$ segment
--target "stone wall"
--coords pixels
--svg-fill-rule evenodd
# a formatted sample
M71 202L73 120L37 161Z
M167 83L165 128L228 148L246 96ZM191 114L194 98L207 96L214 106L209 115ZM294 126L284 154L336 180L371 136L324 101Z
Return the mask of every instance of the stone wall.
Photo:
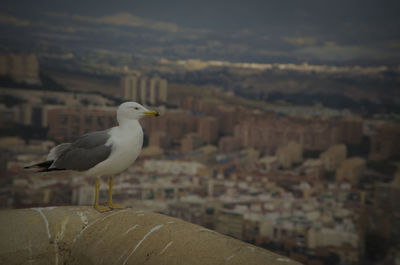
M149 212L137 211L132 209L116 210L101 214L89 207L54 207L11 210L0 211L0 264L38 264L42 265L51 264L83 264L87 265L114 264L128 265L139 264L189 264L193 265L200 264L260 264L293 265L298 263L268 251L223 235L196 225L163 215Z

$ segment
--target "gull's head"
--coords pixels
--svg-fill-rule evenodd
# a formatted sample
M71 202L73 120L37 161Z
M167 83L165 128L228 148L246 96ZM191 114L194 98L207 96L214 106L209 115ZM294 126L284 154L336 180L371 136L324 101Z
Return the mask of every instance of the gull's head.
M157 111L151 110L148 109L138 103L134 102L125 102L118 107L117 112L117 117L118 121L125 120L138 120L145 116L152 116L156 117L160 115Z

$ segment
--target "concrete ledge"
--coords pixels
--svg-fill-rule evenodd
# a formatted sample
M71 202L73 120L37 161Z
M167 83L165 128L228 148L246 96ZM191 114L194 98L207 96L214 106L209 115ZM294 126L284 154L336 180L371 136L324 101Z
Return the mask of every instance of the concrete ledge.
M298 263L268 251L187 222L156 213L137 211L131 209L117 210L101 214L89 207L49 207L0 211L0 264L65 264L105 265L118 264L124 265L143 264L192 264L260 264L293 265Z

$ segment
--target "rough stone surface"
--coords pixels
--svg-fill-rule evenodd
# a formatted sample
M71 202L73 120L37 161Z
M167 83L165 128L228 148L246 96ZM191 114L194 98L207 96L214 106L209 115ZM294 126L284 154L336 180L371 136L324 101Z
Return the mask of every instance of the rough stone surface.
M294 265L298 263L268 251L223 235L208 229L174 218L159 214L128 209L114 211L101 214L89 207L49 207L0 211L0 264L38 264L42 265L51 264L88 264L105 265L118 264L122 265L145 264L193 264L259 264Z

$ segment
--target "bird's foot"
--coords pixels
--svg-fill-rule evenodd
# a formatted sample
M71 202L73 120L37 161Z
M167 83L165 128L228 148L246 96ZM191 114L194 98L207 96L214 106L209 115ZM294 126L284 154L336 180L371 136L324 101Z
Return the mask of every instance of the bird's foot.
M110 208L111 207L100 205L94 205L94 207L97 211L101 213L113 210Z
M119 204L117 204L108 202L107 205L109 208L114 209L124 209L127 207Z

